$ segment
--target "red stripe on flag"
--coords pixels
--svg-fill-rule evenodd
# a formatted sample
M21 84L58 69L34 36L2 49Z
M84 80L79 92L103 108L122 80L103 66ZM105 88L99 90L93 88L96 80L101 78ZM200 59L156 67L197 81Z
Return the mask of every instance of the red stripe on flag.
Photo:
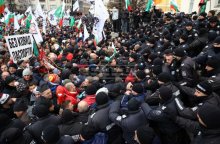
M5 6L3 5L1 6L0 7L0 14L4 13Z
M129 4L128 9L129 12L130 10L131 12L132 8Z

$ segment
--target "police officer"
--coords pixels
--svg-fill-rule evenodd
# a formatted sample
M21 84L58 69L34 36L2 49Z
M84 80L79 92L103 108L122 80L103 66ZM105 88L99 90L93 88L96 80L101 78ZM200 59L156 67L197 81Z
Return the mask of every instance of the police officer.
M190 22L187 22L185 27L184 34L188 35L187 43L190 44L198 37L198 33L196 29L193 28L193 23L189 21Z
M176 78L178 81L180 85L194 86L197 80L196 69L196 65L194 61L190 57L186 56L186 51L185 53L184 49L178 48L176 49L175 49L173 53L176 61L177 63L176 67L176 71L175 72L177 77Z

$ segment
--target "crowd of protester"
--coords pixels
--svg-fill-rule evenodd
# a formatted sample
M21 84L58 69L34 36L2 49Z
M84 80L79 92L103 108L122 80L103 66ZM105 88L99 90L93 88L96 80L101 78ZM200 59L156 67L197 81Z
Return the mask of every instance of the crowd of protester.
M40 55L13 63L8 51L5 39L1 38L0 61L1 69L0 92L0 143L5 144L72 144L76 143L95 144L137 144L219 144L220 138L220 52L220 15L211 10L207 13L193 14L180 13L176 14L158 12L141 14L134 17L134 27L128 27L126 32L120 32L118 37L112 38L111 33L113 31L111 23L107 22L104 29L106 36L97 46L94 42L93 34L85 41L78 35L79 31L74 27L55 27L48 25L46 34L43 34L43 42L38 46ZM2 28L2 36L14 33ZM45 65L41 57L46 57L51 65ZM92 33L85 16L83 22L88 24L88 31ZM112 42L117 50L115 56ZM14 34L25 33L21 30ZM136 10L133 14L139 13Z

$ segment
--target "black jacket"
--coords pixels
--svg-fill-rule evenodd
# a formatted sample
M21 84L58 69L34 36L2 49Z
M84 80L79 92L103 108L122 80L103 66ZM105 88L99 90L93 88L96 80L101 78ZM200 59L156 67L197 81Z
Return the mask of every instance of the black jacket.
M25 128L28 133L39 143L43 143L42 139L41 138L41 134L44 128L48 126L49 125L58 125L60 122L60 117L53 115L48 115L48 116L38 119L37 121L30 125Z
M83 124L80 122L75 122L75 120L65 123L59 125L58 127L60 131L60 135L62 136L67 135L73 136L74 135L80 134L82 129Z

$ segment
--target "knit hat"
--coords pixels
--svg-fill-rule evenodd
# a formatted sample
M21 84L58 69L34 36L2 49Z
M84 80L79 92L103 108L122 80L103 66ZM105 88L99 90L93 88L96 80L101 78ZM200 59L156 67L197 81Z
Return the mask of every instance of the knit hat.
M15 78L11 76L7 76L5 80L5 82L7 85L12 82L15 81Z
M171 81L171 75L170 74L166 72L163 72L158 75L158 80L162 82L166 83Z
M142 85L138 83L136 84L134 84L132 88L133 91L139 94L143 93L144 89Z
M186 26L193 26L193 23L190 21L186 23Z
M85 90L86 94L88 95L92 95L96 94L97 88L93 85L88 86Z
M34 106L32 110L32 114L38 117L39 118L41 118L47 116L49 113L49 109L44 105L37 105L35 106Z
M35 103L35 105L43 105L47 107L49 109L52 105L52 101L51 100L46 98L42 96L38 98L37 99Z
M184 57L186 54L184 50L185 49L180 48L176 48L173 52L174 55L180 57Z
M9 94L7 94L1 93L0 96L0 104L2 105L6 103L7 103L10 98Z
M56 82L56 80L57 80L59 76L56 74L49 74L48 77L49 82L53 82L52 83Z
M14 105L13 110L14 112L25 111L28 109L28 106L26 102L22 99L18 100L17 100Z
M30 75L34 74L33 73L29 68L25 68L22 73L23 76Z
M140 79L142 80L146 78L146 73L142 70L140 70L136 72L136 76Z
M133 53L129 56L135 60L137 60L138 57L136 53Z
M199 108L198 113L198 114L202 121L207 127L207 128L212 129L216 129L220 128L220 122L219 124L220 118L220 108L214 105L212 105L208 103L207 103L203 105Z
M62 113L61 118L62 123L66 123L74 119L74 115L69 109L65 109Z
M23 135L22 136L22 132L19 128L15 128L11 127L12 128L9 128L2 132L0 141L5 144L11 144L19 142Z
M62 82L64 86L68 83L73 82L69 79L66 79Z
M9 63L9 68L12 67L16 69L18 68L16 64L15 63L11 63L10 65Z
M216 37L216 38L213 43L213 44L217 43L215 44L220 44L220 36Z
M171 99L172 97L172 90L169 88L165 86L161 86L159 89L160 96L162 100L167 101Z
M210 85L211 84L206 81L202 81L204 82L199 82L201 83L197 84L196 89L201 92L207 95L208 95L212 94L213 90L212 91L212 86Z
M58 126L52 125L50 125L46 127L42 132L41 138L47 143L56 143L60 138L60 134Z
M206 64L206 65L211 67L215 69L219 67L218 63L219 65L219 59L215 57L213 57L209 59L208 60Z
M41 94L42 93L50 88L48 86L47 84L44 84L40 86L37 88L37 92L38 90Z
M99 92L96 96L96 104L99 105L103 105L107 103L108 103L109 99L108 95L107 94L103 92Z
M141 102L137 100L137 99L133 97L134 98L131 98L128 102L128 110L131 111L135 111L139 110L141 103Z

